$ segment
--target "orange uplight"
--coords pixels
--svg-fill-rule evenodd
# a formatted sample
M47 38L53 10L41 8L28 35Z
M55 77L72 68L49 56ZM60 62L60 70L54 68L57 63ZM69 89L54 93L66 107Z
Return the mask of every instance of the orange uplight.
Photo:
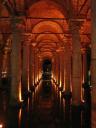
M3 124L0 124L0 128L3 128Z
M28 104L27 108L27 111L29 111L30 101L29 97L28 100L27 104L28 102L27 106Z
M60 92L60 99L61 101L62 93L62 92Z
M60 81L60 88L61 86L61 79Z
M30 90L29 81L29 74L28 77L28 92Z
M19 116L18 114L19 118L19 123L18 121L19 128L21 124L21 119L22 111L20 108L19 112Z
M65 82L65 73L64 75L64 80L63 91L65 91L65 85L66 87Z
M84 93L84 88L81 88L81 101L84 102L84 97L83 99Z
M19 88L19 101L22 102L23 102L21 92L21 83L20 81Z

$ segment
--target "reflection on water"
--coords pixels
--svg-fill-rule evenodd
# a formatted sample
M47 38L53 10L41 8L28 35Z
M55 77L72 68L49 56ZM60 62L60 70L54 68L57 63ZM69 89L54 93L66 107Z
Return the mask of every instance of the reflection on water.
M86 109L81 109L76 107L72 107L71 104L71 100L64 100L64 98L62 98L61 94L54 85L53 90L50 88L51 89L51 93L49 93L49 87L48 85L47 95L42 95L41 92L42 94L44 90L39 93L33 93L24 103L23 107L19 109L15 108L12 108L8 107L8 92L6 91L0 91L0 128L78 128L90 128L90 108L88 107L84 108ZM39 91L41 90L39 89L38 89ZM44 87L46 90L45 86ZM59 92L59 96L58 94Z
M21 120L22 116L21 118L22 110L22 109L19 110L18 119L18 127L20 128L21 126Z

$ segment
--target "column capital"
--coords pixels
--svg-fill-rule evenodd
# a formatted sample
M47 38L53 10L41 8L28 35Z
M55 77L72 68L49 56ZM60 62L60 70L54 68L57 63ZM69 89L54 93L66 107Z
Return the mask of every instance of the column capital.
M84 21L79 21L76 19L74 20L70 20L69 23L69 27L72 33L76 31L74 30L78 30L79 31L83 22Z
M22 18L19 18L15 16L12 16L11 19L11 26L12 32L18 33L22 31L22 29L19 29L17 25L22 21Z
M86 47L82 47L81 49L81 53L84 54L86 53L87 49Z

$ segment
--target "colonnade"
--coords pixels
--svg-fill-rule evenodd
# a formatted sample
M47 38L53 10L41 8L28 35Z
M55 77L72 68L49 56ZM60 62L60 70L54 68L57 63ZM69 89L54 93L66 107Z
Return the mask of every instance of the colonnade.
M61 49L56 51L53 66L55 65L57 67L53 68L53 77L56 81L56 84L58 84L58 86L62 86L62 90L66 96L70 96L72 92L72 104L76 106L80 106L82 103L84 99L83 89L82 87L83 83L87 82L86 77L88 72L86 68L87 68L87 55L86 57L87 52L87 48L84 49L86 49L85 52L82 52L81 44L80 37L79 28L80 30L80 22L76 21L72 22L70 26L72 33L72 47L69 41L64 43L65 44L63 49L63 51L61 47ZM84 78L81 77L83 76ZM59 81L61 82L58 82Z
M64 95L71 95L72 92L72 104L77 106L82 104L82 84L86 82L87 80L87 78L86 77L88 72L86 68L87 66L86 49L82 54L81 46L80 35L79 31L81 22L75 21L71 21L70 25L70 29L72 33L72 45L71 47L70 42L66 42L65 41L63 49L62 47L56 50L53 57L54 61L52 64L53 68L52 69L53 77L56 82L61 90L64 92ZM16 19L13 18L12 23L12 40L13 44L12 42L11 60L11 95L12 99L11 101L19 102L20 98L20 90L22 90L22 97L30 91L30 88L32 91L33 86L35 86L39 80L41 76L41 68L42 68L39 56L37 52L37 50L30 42L26 41L22 41L22 36L20 30L19 31L16 27ZM80 56L82 55L83 57Z
M26 96L31 91L29 90L33 90L37 84L40 79L41 75L40 74L42 66L41 65L40 59L37 54L34 47L27 41L23 42L22 39L22 35L20 34L20 30L16 28L16 21L13 17L12 26L12 40L13 44L12 42L11 60L11 67L7 67L12 69L10 69L11 71L11 96L10 105L14 106L19 104Z
M82 90L83 92L82 84L88 82L88 71L87 58L86 53L87 55L87 51L86 46L82 52L82 50L79 31L81 22L77 21L70 21L70 29L72 37L72 50L71 52L70 44L66 43L64 47L65 47L65 49L58 51L58 49L54 55L54 60L52 63L53 69L52 67L53 78L58 85L64 93L65 95L69 95L71 91L72 95L72 104L77 106L81 105L83 99L83 95ZM10 104L18 104L20 101L20 90L22 90L21 86L22 84L23 90L22 92L27 92L35 86L39 80L41 76L40 74L41 72L41 65L40 58L38 58L37 54L34 47L30 44L28 42L24 42L23 44L23 48L22 48L22 34L21 36L19 30L17 30L16 25L15 19L13 17L12 24L12 41L11 62L10 66L11 70L10 69L11 77L11 97ZM91 93L92 99L91 97L92 103L92 128L96 128L96 93L96 8L95 10L96 4L96 0L92 0L92 33L91 52ZM22 54L20 49L23 49ZM0 67L0 71L1 73L1 69Z

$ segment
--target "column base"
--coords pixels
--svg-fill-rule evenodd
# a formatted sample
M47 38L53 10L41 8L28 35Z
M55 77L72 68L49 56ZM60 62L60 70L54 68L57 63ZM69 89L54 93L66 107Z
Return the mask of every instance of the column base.
M88 82L86 82L82 84L82 87L85 89L90 89L90 84L89 86Z
M15 99L11 99L9 103L9 107L13 107L18 109L22 107L23 107L24 103L23 105L23 100L21 101Z
M30 90L25 92L24 91L22 98L23 96L24 101L25 100L32 94L32 91Z
M71 105L73 109L79 110L83 110L87 109L87 104L85 102L81 102L81 103L77 105L73 104Z
M32 85L30 89L32 91L30 92L35 92L35 86Z
M72 93L70 92L63 91L62 93L62 97L66 99L71 99L72 95Z
M30 90L28 90L27 95L27 96L31 96L32 95L32 91Z
M61 86L58 87L59 91L62 91L63 89L63 87L59 87Z
M59 85L56 81L56 86L59 87Z

